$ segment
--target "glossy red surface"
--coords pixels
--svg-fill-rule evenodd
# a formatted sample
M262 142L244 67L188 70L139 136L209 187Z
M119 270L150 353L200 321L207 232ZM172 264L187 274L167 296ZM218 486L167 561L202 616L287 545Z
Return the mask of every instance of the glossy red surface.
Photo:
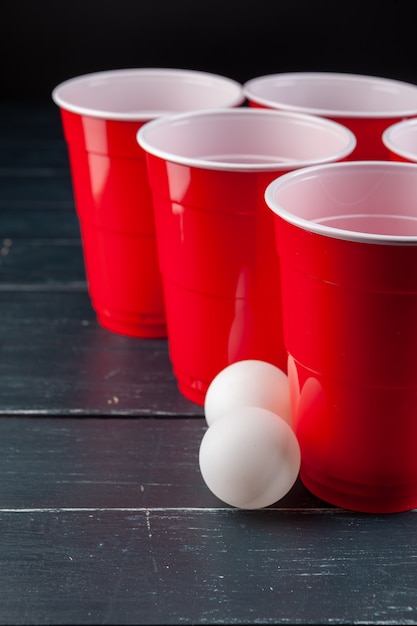
M417 163L417 153L412 157L407 158L403 156L397 152L393 149L391 149L387 148L388 152L389 158L391 161L402 162Z
M404 157L401 156L393 151L389 151L389 158L391 161L404 162L417 162L417 158L416 156L416 161L413 161Z
M107 120L84 116L61 110L61 115L69 153L76 209L80 221L87 278L92 304L102 325L113 332L140 337L166 337L166 325L162 281L158 262L152 200L147 174L145 155L136 140L136 133L142 122Z
M328 502L356 511L388 513L417 507L417 456L415 452L417 427L417 245L388 245L347 241L312 233L292 225L275 216L275 223L282 275L282 297L285 343L289 353L289 373L293 419L302 454L301 478L311 491Z
M206 390L214 376L230 363L247 358L266 360L286 371L286 356L282 336L279 261L275 245L273 217L264 200L265 187L279 174L275 172L231 172L194 168L165 161L152 155L147 155L150 180L153 191L160 264L164 282L170 356L179 387L185 396L197 403L203 404Z
M366 118L352 117L346 118L338 117L330 118L347 127L355 134L357 141L356 147L347 160L389 160L389 152L383 143L381 138L384 130L394 123L400 121L403 117L391 118Z
M406 118L400 117L381 118L337 117L328 118L350 129L354 134L357 140L357 145L346 160L390 160L390 155L389 151L382 142L382 133L391 125ZM248 103L250 107L257 108L269 108L249 100Z

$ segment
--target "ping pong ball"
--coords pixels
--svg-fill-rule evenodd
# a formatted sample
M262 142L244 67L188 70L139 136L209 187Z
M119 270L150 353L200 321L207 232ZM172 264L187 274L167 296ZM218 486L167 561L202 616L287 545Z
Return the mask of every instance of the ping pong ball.
M200 443L199 456L200 471L204 481L212 493L225 503L238 508L247 509L256 509L272 505L286 495L295 483L299 472L301 456L298 441L290 425L283 419L269 410L257 407L240 407L232 410L214 423L206 430Z
M290 423L290 402L288 377L282 370L270 363L259 360L250 359L235 362L229 365L217 374L212 381L207 390L204 403L205 420L210 427L219 417L228 413L235 408L249 406L264 408L275 413Z

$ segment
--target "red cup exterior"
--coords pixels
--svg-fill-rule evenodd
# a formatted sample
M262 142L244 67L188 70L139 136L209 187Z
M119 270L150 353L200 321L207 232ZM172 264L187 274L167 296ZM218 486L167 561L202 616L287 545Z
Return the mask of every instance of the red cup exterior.
M381 118L377 117L349 117L329 116L325 118L338 123L352 131L356 138L357 143L351 154L346 157L346 160L352 161L363 160L391 160L390 152L382 141L382 134L388 127L395 123L408 118L400 117ZM251 108L269 108L249 99L248 103ZM279 110L278 104L275 108ZM402 160L398 158L395 160Z
M284 339L289 355L288 373L290 382L293 425L300 444L302 459L300 475L305 485L322 499L344 508L371 513L389 513L415 508L417 504L417 456L414 449L417 436L417 335L415 319L417 312L417 246L355 242L321 235L293 225L275 215L275 225L281 268Z
M389 154L389 158L391 161L402 162L415 162L398 154L393 151L390 151ZM416 158L416 163L417 161L417 156Z
M167 337L166 321L162 282L157 255L152 199L148 181L145 155L136 141L136 132L144 122L108 120L79 115L61 108L61 117L68 148L76 209L80 223L87 278L91 300L99 321L107 329L121 334L147 338Z
M203 169L170 162L156 156L147 154L149 178L154 194L154 204L160 265L163 277L167 309L167 320L171 359L180 390L191 400L203 406L206 391L214 376L230 363L243 359L257 359L269 362L286 371L287 355L283 344L278 256L275 245L273 217L264 200L264 189L279 174L275 172L243 172Z
M357 140L356 146L347 159L348 160L389 160L390 156L389 151L382 141L382 134L390 125L405 118L402 117L380 118L342 117L328 118L343 125L351 130L354 134Z
M354 134L357 140L356 146L347 160L389 160L389 154L381 139L382 134L387 127L393 123L394 119L376 118L363 118L353 117L341 118L328 118L334 120L350 129Z

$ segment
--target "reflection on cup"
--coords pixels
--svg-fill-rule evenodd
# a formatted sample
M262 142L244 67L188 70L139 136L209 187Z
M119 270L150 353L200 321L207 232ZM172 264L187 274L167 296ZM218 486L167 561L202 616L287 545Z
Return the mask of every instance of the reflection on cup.
M292 400L292 419L302 452L301 479L311 491L328 502L356 511L389 513L417 507L417 456L414 449L417 436L417 279L417 164L382 161L360 161L330 164L306 168L278 178L266 188L265 199L274 216L276 240L281 266L284 339L290 358L288 370Z
M55 87L51 96L60 109L64 132L68 147L76 208L80 223L87 278L91 300L99 321L107 329L117 333L140 337L166 337L166 322L162 284L156 248L153 210L144 154L136 140L136 133L141 126L150 120L170 112L241 105L243 101L241 85L229 78L199 71L157 68L141 68L92 73L70 79Z
M166 304L170 357L180 390L189 399L203 405L206 391L213 378L230 363L244 359L258 359L273 363L285 371L287 359L282 336L279 260L274 241L273 216L265 205L264 190L271 181L283 173L304 166L347 158L355 146L355 137L345 127L325 119L293 113L252 109L242 107L173 115L150 122L138 131L138 141L147 154L148 171L153 194L158 249Z

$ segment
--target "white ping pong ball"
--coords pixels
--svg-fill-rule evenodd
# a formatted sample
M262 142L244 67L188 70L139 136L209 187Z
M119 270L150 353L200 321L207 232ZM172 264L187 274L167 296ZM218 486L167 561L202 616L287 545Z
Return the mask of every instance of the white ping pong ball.
M270 363L264 361L251 359L234 362L225 368L215 376L207 390L204 403L204 410L206 422L210 426L223 415L228 414L233 408L248 406L260 407L274 412L289 423L291 422L289 388L288 377L282 370Z
M270 506L285 496L293 486L298 476L301 457L298 441L290 425L283 419L269 410L257 407L244 407L234 409L212 424L206 431L200 443L199 460L201 474L209 490L222 501L232 506L243 509L255 509Z

